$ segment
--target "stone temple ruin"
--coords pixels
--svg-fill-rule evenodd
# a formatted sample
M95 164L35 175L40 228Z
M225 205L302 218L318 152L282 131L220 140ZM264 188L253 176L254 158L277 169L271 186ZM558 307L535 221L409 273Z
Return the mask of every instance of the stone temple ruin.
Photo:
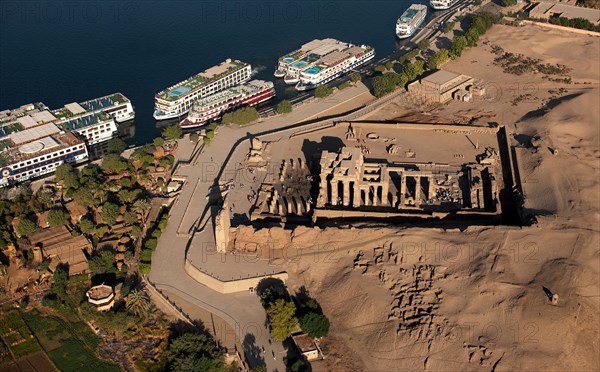
M359 148L344 147L338 152L323 151L320 162L320 179L319 194L316 204L316 209L360 209L374 211L409 211L413 210L449 212L463 210L497 213L499 208L498 189L493 169L499 154L494 149L488 149L480 157L479 163L470 163L458 165L427 163L388 163L384 161L368 161Z
M308 215L311 211L312 200L310 194L312 176L304 160L300 158L282 160L279 172L279 177L272 183L263 183L259 191L256 207L251 215L251 220L254 221L262 219L273 219L285 221L292 219L301 219Z

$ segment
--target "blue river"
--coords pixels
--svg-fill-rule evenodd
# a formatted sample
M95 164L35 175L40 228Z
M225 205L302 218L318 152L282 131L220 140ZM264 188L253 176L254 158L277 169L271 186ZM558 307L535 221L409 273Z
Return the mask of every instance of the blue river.
M396 50L395 23L400 14L410 5L409 1L398 0L342 1L191 1L109 1L9 1L3 0L0 5L0 110L15 108L25 103L41 101L53 109L68 103L81 101L115 92L121 92L133 101L136 111L135 136L127 140L130 144L146 143L160 133L152 116L155 93L227 58L235 58L251 63L257 78L272 80L278 57L315 38L331 37L356 44L369 44L375 47L378 59ZM292 97L296 92L278 80L277 89L280 98Z

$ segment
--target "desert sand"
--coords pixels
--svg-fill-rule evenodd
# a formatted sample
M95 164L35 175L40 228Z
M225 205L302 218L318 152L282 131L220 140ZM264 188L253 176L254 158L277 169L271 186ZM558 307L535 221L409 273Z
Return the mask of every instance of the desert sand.
M493 122L506 126L512 136L524 199L524 211L535 222L530 226L465 226L460 229L429 227L355 225L351 228L298 228L277 239L291 242L289 251L280 262L290 274L289 287L293 292L303 286L319 301L332 323L331 333L323 340L328 357L314 366L318 370L354 371L425 370L439 371L478 370L600 370L600 311L599 224L600 38L567 33L530 25L518 28L496 25L458 60L447 63L443 68L472 76L487 84L489 94L495 86L497 94L489 95L486 100L429 107L415 107L399 101L387 111L379 110L371 119L388 119L399 112L438 117L449 122L469 122L484 125ZM493 64L492 45L552 64L563 64L570 68L571 83L550 81L538 73L510 74ZM558 304L552 304L544 288L558 296Z

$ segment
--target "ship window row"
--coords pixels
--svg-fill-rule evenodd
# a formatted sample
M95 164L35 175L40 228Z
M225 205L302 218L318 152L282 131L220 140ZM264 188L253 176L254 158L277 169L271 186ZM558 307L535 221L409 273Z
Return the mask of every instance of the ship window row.
M183 98L185 102L186 101L195 100L199 94L203 95L207 93L211 93L215 91L220 90L224 88L223 83L228 83L225 85L230 85L230 83L240 81L242 77L248 76L248 71L238 70L238 71L216 81L187 96Z
M40 169L47 169L44 167L57 167L57 161L60 160L67 161L77 156L85 154L85 151L82 150L66 155L50 160L44 161L46 162L41 162L35 165L29 166L14 171L20 173L14 177L17 178L21 175L26 175L31 174L35 172Z
M50 154L39 157L22 163L22 164L17 165L14 169L16 170L22 168L20 167L27 166L33 164L41 163L46 160L55 158L57 156L67 154L83 148L83 145L79 145L74 147L70 147L64 150Z

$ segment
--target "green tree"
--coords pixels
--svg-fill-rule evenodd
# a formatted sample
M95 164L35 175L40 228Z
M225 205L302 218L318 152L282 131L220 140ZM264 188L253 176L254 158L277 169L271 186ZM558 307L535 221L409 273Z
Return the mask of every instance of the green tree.
M165 357L167 362L166 369L172 371L211 371L222 370L224 363L223 354L218 351L213 341L207 335L198 333L187 333L175 339L174 339L165 351Z
M151 303L149 298L146 292L142 290L134 289L129 293L126 299L126 309L131 313L139 317L146 315L149 311L151 307Z
M126 143L120 138L116 137L118 138L114 138L110 139L107 143L107 146L109 153L120 155L127 147Z
M390 70L390 72L393 68L395 64L394 61L389 61L385 63L385 66L386 70Z
M319 338L325 336L328 332L330 327L330 323L327 317L324 315L313 312L309 312L300 318L300 322L299 323L302 330L309 335L314 338Z
M32 234L38 230L37 226L35 223L25 216L19 216L20 220L18 225L16 226L16 230L19 235L22 236L26 237Z
M319 85L315 90L315 97L318 98L323 98L331 95L333 92L332 88L329 87L325 85Z
M505 7L507 7L511 6L516 5L517 1L518 0L502 0L502 5Z
M115 224L120 212L119 207L118 205L108 202L102 206L102 211L101 209L100 215L102 219L106 224L110 226Z
M62 181L64 186L67 188L77 189L80 186L78 177L75 171L71 165L67 163L63 163L56 168L55 175L57 181Z
M116 273L117 271L115 264L114 254L110 251L102 251L93 257L89 262L89 266L90 270L93 275L99 275L109 273Z
M196 143L200 140L198 139L200 138L198 133L196 132L194 132L190 134L190 141L194 143Z
M454 38L449 50L450 55L452 58L456 58L462 55L462 53L467 46L468 46L468 42L466 38L466 37L461 35Z
M296 310L296 308L293 302L282 299L278 299L271 304L267 310L267 314L271 327L271 333L276 340L283 341L290 336L298 322L294 315Z
M69 215L63 211L57 209L53 209L48 212L47 217L47 221L48 223L51 227L67 225L69 222Z
M132 206L132 210L137 213L141 215L142 220L142 224L144 227L145 223L146 213L150 210L150 203L145 199L138 199L140 200L136 200Z
M44 207L49 208L53 203L55 199L55 193L53 189L44 187L45 188L42 188L38 191L36 196L38 200Z
M419 41L418 45L419 49L423 51L428 49L430 45L430 43L429 39L425 38L420 41Z
M92 235L95 231L95 225L92 221L87 218L83 217L79 222L79 228L81 232L88 235Z
M357 83L357 82L361 81L361 75L358 73L356 72L351 74L351 80L353 83Z
M165 129L162 133L162 135L166 138L170 140L176 140L180 138L182 134L182 129L178 125L174 125L166 128Z
M453 30L456 23L457 22L448 22L444 25L444 29L443 31L444 33L448 33L452 31Z
M73 195L73 199L74 199L76 203L83 207L88 208L95 206L97 206L98 201L95 196L93 192L89 187L83 187L75 191Z
M110 154L105 156L101 164L101 169L106 172L111 173L119 173L127 169L127 163L121 159L119 155L115 154Z
M60 265L54 270L53 277L53 282L50 288L50 293L62 300L66 299L66 294L68 279L68 272L66 266Z
M405 65L403 69L403 73L407 76L408 81L412 81L414 80L424 72L424 62L420 60L418 61L413 62L415 63L409 63Z
M124 223L128 225L133 225L137 223L138 221L138 214L132 211L126 211L124 215Z
M276 108L277 113L282 114L291 113L293 108L291 102L288 100L282 100L277 106L277 110Z
M474 27L470 27L465 34L465 36L467 40L469 46L475 46L479 38L479 34L478 30Z
M161 147L163 146L165 141L164 140L162 137L158 137L153 140L153 144L157 147Z
M134 202L139 197L142 192L142 190L138 189L130 190L124 189L122 189L118 191L117 195L119 199L122 204L130 204Z

